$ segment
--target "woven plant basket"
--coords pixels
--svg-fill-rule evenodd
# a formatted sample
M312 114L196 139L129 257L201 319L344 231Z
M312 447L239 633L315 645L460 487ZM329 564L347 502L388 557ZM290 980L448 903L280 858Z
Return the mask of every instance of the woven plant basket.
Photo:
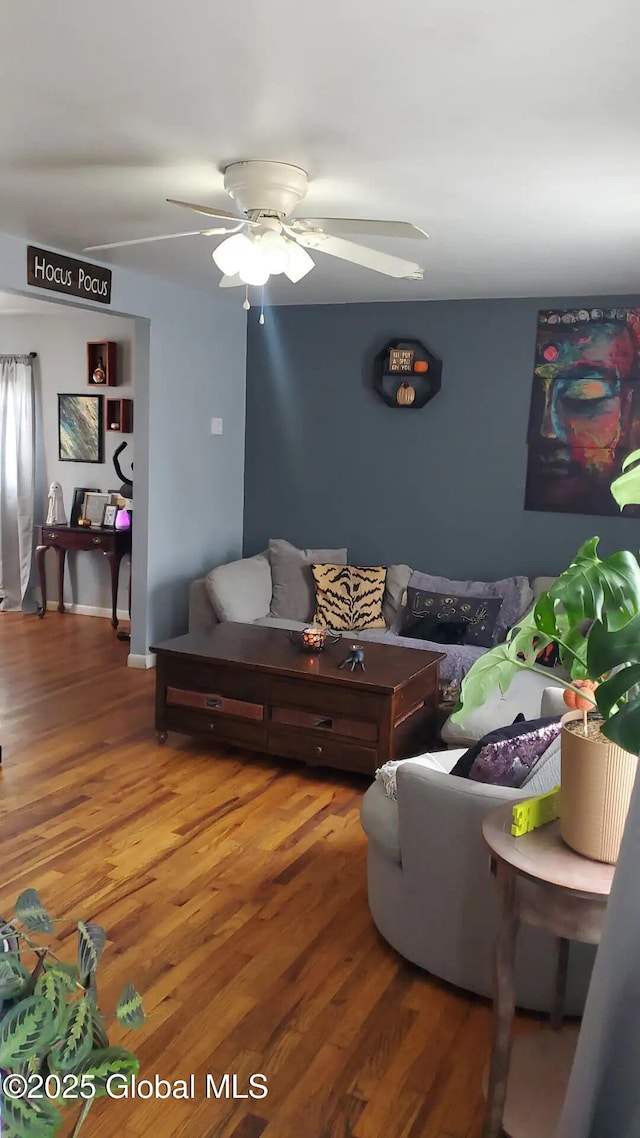
M571 711L562 716L561 745L561 793L560 824L562 839L575 851L591 859L611 864L617 862L638 765L638 757L606 739L602 742L581 736L566 729L567 724L582 719L582 711Z

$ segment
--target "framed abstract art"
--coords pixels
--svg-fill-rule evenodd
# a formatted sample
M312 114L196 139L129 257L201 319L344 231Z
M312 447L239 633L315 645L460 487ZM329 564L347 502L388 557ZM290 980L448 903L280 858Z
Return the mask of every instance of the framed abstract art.
M59 460L64 461L91 463L103 463L104 428L103 421L103 395L58 394L58 403Z
M528 454L525 505L526 510L619 516L619 509L609 490L612 481L621 471L623 461L630 451L640 447L640 308L543 309L538 315L527 439ZM624 515L639 516L639 507L628 507Z

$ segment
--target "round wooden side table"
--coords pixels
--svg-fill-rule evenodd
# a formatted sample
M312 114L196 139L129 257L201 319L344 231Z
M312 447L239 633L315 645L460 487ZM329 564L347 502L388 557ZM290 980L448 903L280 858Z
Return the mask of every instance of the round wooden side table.
M558 962L551 1025L554 1029L561 1027L570 939L597 945L600 939L615 867L587 859L571 850L561 839L558 821L552 822L520 837L511 835L513 802L491 811L483 822L483 836L490 850L501 901L501 914L495 953L495 989L492 1043L483 1138L502 1138L504 1124L509 1126L510 1138L533 1138L536 1132L530 1118L522 1127L516 1120L519 1112L508 1107L508 1118L505 1112L511 1055L511 1045L515 1000L515 955L517 934L520 921L546 929L558 937ZM555 1033L566 1066L571 1063L563 1033ZM532 1086L528 1094L529 1101L535 1102L535 1092ZM546 1070L549 1071L549 1054L547 1049ZM541 1087L540 1094L544 1098L546 1087Z

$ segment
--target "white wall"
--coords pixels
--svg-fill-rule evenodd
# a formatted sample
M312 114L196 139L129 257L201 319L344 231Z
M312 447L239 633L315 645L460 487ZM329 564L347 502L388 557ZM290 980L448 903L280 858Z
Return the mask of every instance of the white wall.
M118 489L120 482L115 473L112 460L113 453L120 442L127 441L127 449L121 460L126 471L133 456L133 435L105 432L104 460L102 464L75 463L59 460L58 433L58 393L97 394L86 382L86 341L91 340L112 340L118 344L118 387L103 388L102 396L134 398L132 366L135 321L105 313L80 310L70 310L51 304L51 315L39 314L0 315L0 353L27 354L35 350L34 371L38 381L44 451L43 487L45 495L51 481L59 481L62 487L67 520L70 514L74 487L81 486L103 490ZM111 592L109 566L104 556L81 554L67 554L67 571L65 575L65 603L108 614L111 608ZM125 558L121 565L118 609L125 616L128 605L129 559ZM53 552L47 555L47 587L49 600L57 599L56 561ZM45 521L46 497L35 523Z
M111 311L136 318L132 369L136 378L135 426L136 466L134 473L135 523L133 533L132 655L145 658L150 645L187 629L188 582L214 565L240 555L242 548L246 335L246 317L236 290L219 290L213 273L211 293L205 293L114 267ZM0 234L0 289L17 290L50 301L54 294L26 286L26 239ZM221 437L210 436L210 417L223 417L225 430ZM84 306L104 313L104 306L93 304Z

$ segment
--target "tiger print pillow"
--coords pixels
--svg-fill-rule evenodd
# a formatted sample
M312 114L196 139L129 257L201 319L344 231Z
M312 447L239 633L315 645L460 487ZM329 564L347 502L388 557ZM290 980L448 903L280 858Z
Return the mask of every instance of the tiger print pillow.
M315 625L342 631L359 630L370 628L386 628L382 610L387 571L385 567L361 567L327 564L311 566L315 584L316 604L313 621Z

